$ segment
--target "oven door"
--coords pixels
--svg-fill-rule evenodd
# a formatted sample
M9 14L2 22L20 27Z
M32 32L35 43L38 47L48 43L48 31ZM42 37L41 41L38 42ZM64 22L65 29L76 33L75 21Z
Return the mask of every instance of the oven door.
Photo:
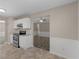
M14 33L13 36L13 45L18 48L20 47L19 44L19 34L18 33Z

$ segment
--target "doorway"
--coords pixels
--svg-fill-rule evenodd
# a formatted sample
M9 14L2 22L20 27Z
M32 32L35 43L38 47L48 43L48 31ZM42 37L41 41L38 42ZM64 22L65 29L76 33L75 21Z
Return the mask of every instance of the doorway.
M50 39L49 35L50 37L49 33L50 35L49 26L49 21L48 17L42 17L40 18L34 21L36 22L33 23L33 27L34 37L34 41L33 39L34 43L34 46L38 48L45 49L43 50L48 50L49 52L50 44Z

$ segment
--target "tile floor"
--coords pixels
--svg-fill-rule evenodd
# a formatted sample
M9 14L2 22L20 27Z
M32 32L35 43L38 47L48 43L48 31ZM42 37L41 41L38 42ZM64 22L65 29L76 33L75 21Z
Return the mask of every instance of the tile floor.
M0 59L65 59L60 57L59 57L49 53L50 52L37 48L34 47L26 49L25 50L21 48L16 48L9 44L2 44L4 45L0 45Z

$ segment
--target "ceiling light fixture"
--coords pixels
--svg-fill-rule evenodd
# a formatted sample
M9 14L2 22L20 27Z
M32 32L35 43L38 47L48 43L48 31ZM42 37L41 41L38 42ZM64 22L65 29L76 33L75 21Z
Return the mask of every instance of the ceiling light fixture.
M43 21L44 20L40 20L41 24Z
M3 13L7 12L5 10L5 9L0 8L0 12Z
M5 23L5 21L4 20L0 20L0 23Z

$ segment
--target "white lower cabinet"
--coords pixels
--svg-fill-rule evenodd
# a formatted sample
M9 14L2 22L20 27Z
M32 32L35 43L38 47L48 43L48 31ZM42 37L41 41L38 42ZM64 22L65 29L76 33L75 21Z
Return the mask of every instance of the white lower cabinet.
M21 36L20 35L19 40L20 47L25 49L28 48L33 47L33 41L31 37L32 36Z

